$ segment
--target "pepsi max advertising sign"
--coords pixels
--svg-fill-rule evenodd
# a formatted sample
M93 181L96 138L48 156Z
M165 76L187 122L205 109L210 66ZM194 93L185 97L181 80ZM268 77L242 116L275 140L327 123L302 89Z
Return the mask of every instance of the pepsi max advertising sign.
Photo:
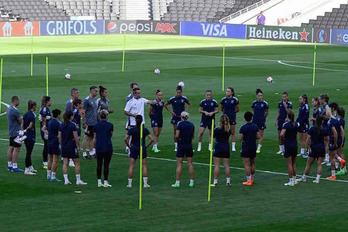
M326 29L316 28L314 29L313 30L313 40L318 43L330 43L331 34L331 30L330 29Z
M139 20L135 21L126 21L118 20L116 21L105 21L105 33L108 34L122 34L126 33L129 34L168 34L179 35L180 33L180 22L148 21Z

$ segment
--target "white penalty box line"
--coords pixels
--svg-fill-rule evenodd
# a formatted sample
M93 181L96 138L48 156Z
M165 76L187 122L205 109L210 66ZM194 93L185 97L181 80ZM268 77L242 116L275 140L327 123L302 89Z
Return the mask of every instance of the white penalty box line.
M269 174L275 175L288 176L288 174L286 173L272 171L262 170L256 169L255 172ZM150 156L146 157L151 160L155 160L171 162L175 162L177 161L173 159L154 157L148 157ZM332 181L328 180L325 178L319 178L322 180L333 182L348 183L348 180L340 180ZM207 163L193 162L194 165L205 166L211 166ZM246 169L238 167L234 167L230 166L230 169L242 171L246 171L244 170ZM115 155L119 155L124 157L128 157L128 155L120 153L112 153ZM0 138L0 142L1 141L9 142L9 139L6 139ZM311 176L307 176L307 178L314 179L316 179L316 177ZM37 145L43 146L45 144L39 143L34 143ZM220 167L222 168L225 167L221 165ZM188 162L184 161L182 162L186 163ZM296 175L299 176L300 178L300 175Z

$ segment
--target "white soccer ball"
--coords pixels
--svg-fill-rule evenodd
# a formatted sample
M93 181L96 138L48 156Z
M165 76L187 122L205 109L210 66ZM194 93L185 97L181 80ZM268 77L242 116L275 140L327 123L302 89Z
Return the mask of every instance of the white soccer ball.
M180 81L178 84L178 86L182 86L180 87L184 88L184 84L185 85L183 81Z
M71 74L67 73L65 76L66 79L69 80L71 79Z
M160 70L156 68L154 71L154 74L159 75L160 74Z
M267 78L267 82L272 83L273 82L273 78L271 76Z

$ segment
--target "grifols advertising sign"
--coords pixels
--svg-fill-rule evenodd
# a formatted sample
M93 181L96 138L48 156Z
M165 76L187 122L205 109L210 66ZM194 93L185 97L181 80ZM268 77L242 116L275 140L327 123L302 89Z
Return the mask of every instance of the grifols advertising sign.
M116 21L107 21L105 22L106 34L121 34L125 33L130 34L168 34L179 35L180 33L180 24L179 22L157 21L145 21L141 20L135 21L126 21L118 20Z
M265 26L247 26L247 39L257 39L270 40L283 41L306 42L312 42L312 30L311 28L297 27L287 27Z

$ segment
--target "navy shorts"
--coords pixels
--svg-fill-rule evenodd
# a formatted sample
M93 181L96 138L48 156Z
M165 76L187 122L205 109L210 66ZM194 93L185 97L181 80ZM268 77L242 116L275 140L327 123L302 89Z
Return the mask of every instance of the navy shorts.
M286 122L284 121L278 121L278 131L281 131L284 123Z
M266 129L266 123L264 122L252 122L258 126L259 130L263 130Z
M14 147L21 147L21 144L15 142L14 140L15 140L17 136L13 136L15 137L10 137L9 146Z
M131 147L130 152L129 158L132 158L136 160L140 157L140 149L138 148L132 148ZM147 150L145 149L143 149L143 159L147 158Z
M24 141L27 148L28 147L34 147L35 143L35 139L33 138L29 138L29 137Z
M212 127L212 119L208 119L210 120L201 120L200 127L205 128L207 128L207 126L210 131Z
M306 133L307 132L309 128L309 125L310 124L306 123L302 125L300 123L300 126L298 128L298 132L301 133Z
M341 148L342 143L341 142L337 142L337 146L335 149L333 145L334 145L333 141L330 140L329 145L329 151L336 151L340 146Z
M74 159L79 158L78 150L77 149L71 150L70 149L68 150L62 149L62 153L61 153L63 158L65 158Z
M179 158L183 158L184 156L189 157L193 157L193 149L192 144L186 145L182 145L178 144L177 152L176 153L176 157Z
M242 149L241 153L241 157L243 158L247 158L254 159L256 156L256 149L254 150L244 150Z
M297 157L297 152L298 148L297 146L295 147L291 147L285 146L285 150L284 155L285 158L292 157Z
M230 126L231 125L236 125L236 118L234 117L229 117Z
M48 154L51 155L60 155L61 153L60 149L58 144L48 144Z
M176 125L177 125L177 123L181 121L181 117L179 117L175 116L174 118L174 115L171 119L171 124Z
M94 126L90 126L86 125L88 126L85 128L85 135L89 137L94 137Z
M219 158L230 158L230 149L226 150L220 150L214 149L213 154L214 157Z
M151 120L151 126L153 127L157 127L162 128L163 126L163 120Z
M311 151L309 155L310 157L315 158L325 157L325 146L324 144L321 148L319 147L312 147L311 145Z

